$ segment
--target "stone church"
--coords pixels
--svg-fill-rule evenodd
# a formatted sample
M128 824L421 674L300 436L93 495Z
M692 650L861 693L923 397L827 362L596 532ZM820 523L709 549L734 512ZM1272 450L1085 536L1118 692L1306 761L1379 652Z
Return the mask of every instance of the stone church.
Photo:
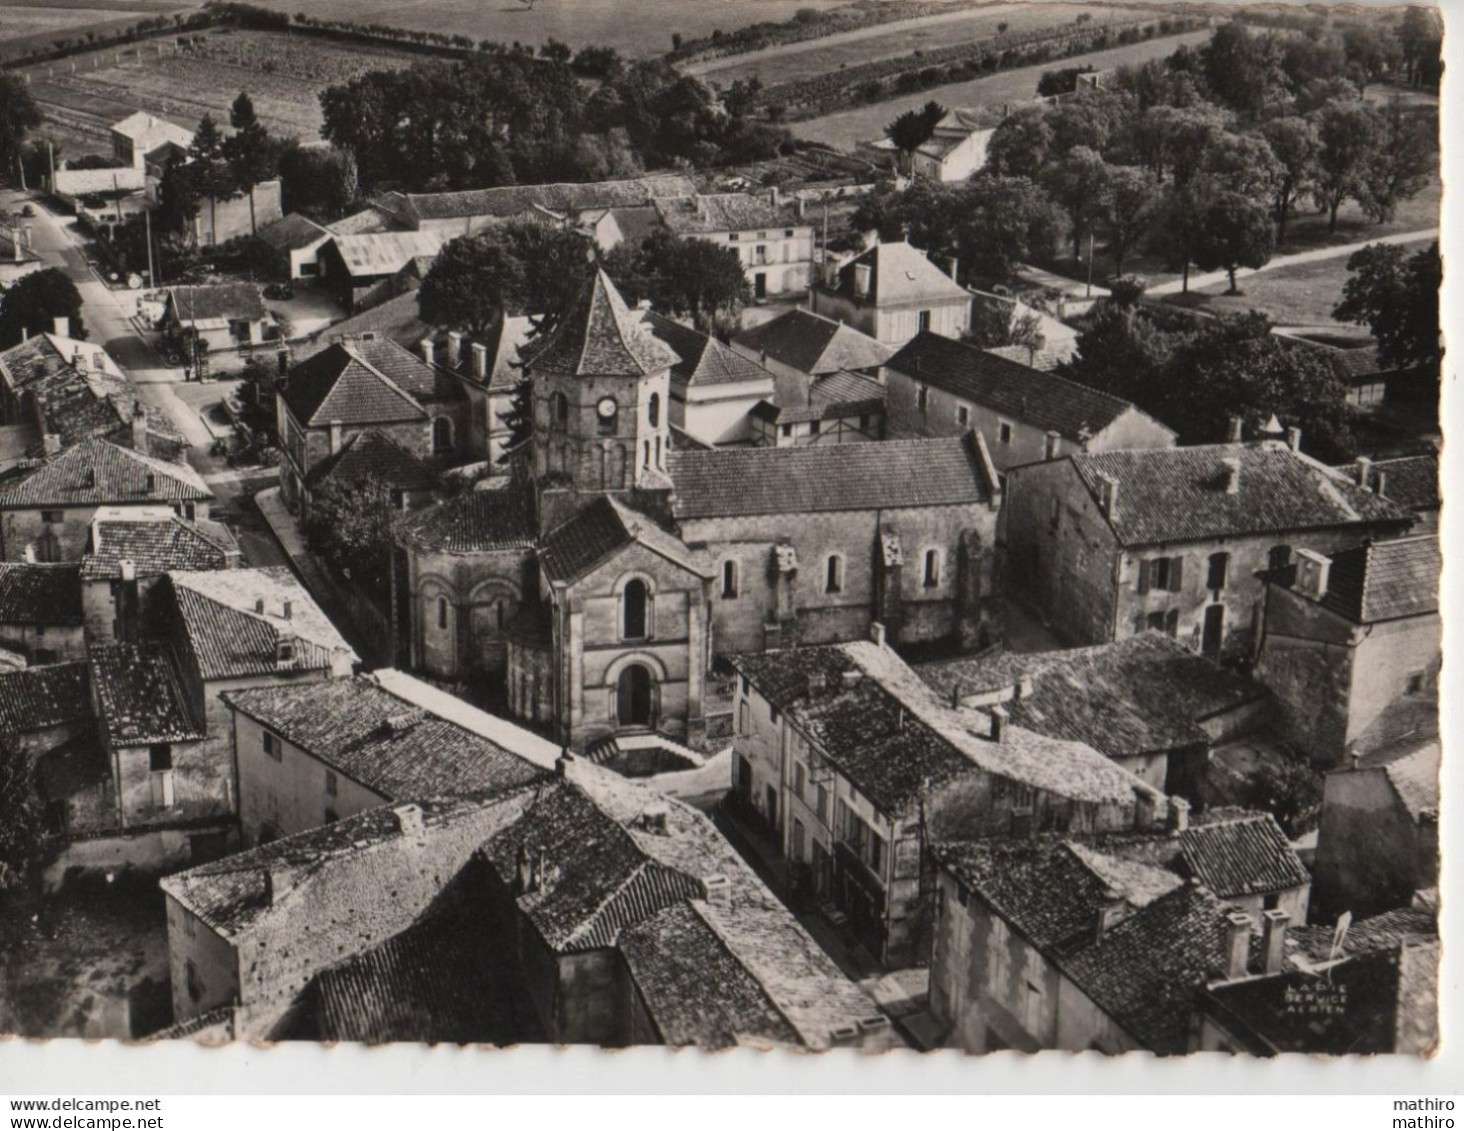
M694 743L705 733L709 673L719 657L783 646L862 639L878 619L897 644L955 639L970 648L985 640L1000 489L992 460L980 435L811 448L677 448L668 417L669 375L679 357L644 324L645 311L630 309L607 276L598 270L554 332L522 349L523 370L532 390L533 435L517 448L509 476L409 517L395 554L393 616L400 662L441 680L497 684L512 715L546 729L576 751L625 732L654 732Z

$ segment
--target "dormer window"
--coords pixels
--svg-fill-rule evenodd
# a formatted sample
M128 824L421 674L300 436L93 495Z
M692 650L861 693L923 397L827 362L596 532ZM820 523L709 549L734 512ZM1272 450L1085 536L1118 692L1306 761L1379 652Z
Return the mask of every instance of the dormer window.
M294 640L281 640L277 642L276 651L277 663L282 665L292 663L296 657L296 648Z

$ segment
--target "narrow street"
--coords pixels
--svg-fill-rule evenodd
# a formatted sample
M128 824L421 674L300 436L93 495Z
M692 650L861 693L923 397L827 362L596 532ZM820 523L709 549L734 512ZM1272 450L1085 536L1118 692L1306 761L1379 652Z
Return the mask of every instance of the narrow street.
M241 474L211 452L214 437L201 418L203 408L226 397L232 388L228 381L185 383L182 369L167 367L134 320L141 291L113 290L103 283L88 263L70 220L51 211L44 203L7 187L0 190L0 208L17 211L29 202L36 215L26 221L31 225L33 248L47 267L61 267L76 286L83 300L83 321L90 341L101 346L128 372L144 401L166 413L190 444L187 458L216 494L215 517L230 524L239 540L245 564L253 566L289 565L289 560L247 497L246 484L257 488L272 485L278 477L274 471Z

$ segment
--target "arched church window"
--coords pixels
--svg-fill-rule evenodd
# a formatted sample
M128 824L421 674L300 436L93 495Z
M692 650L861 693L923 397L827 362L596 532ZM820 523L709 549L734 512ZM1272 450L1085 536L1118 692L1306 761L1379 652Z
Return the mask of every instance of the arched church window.
M650 426L654 428L659 426L660 406L660 398L658 393L652 393L649 398L648 403L648 421Z
M622 596L622 638L627 639L644 639L648 634L647 630L648 592L646 583L639 579L632 579L625 586Z

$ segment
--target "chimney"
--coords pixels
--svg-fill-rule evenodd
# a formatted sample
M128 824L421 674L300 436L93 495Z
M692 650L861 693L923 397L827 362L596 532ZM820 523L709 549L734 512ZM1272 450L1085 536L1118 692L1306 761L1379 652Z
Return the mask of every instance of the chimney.
M276 905L290 890L290 871L288 865L282 860L269 860L264 873L266 901L272 906Z
M1034 686L1034 681L1032 676L1029 674L1021 677L1016 683L1014 687L1014 698L1019 700L1029 698L1033 692Z
M990 713L991 720L990 739L996 743L1005 743L1008 737L1007 730L1009 723L1009 715L1006 709L998 705L991 708Z
M145 482L145 490L147 495L151 496L157 493L157 478L156 474L152 472L147 472Z
M959 283L958 273L959 269L959 259L953 255L946 258L946 266L947 272L953 282Z
M1372 461L1368 456L1358 456L1356 462L1356 484L1363 489L1369 489L1371 485Z
M56 316L53 320L53 328L56 335L63 337L70 337L70 321L68 316Z
M1177 835L1187 830L1189 822L1190 808L1189 802L1181 796L1171 796L1168 800L1168 826L1171 833Z
M255 613L262 616L265 612L265 602L263 598L256 598L255 605Z
M134 409L130 422L131 441L133 450L142 454L147 454L149 449L149 433L147 417L140 401L134 403Z
M872 271L869 264L859 263L854 265L854 290L856 298L872 298Z
M730 906L731 894L731 883L727 876L720 874L716 874L702 878L701 882L703 898L707 903L720 908L726 908Z
M121 580L125 582L130 582L136 580L136 566L134 561L130 560L123 560L119 564Z
M397 829L403 836L419 835L423 830L423 814L419 805L411 803L392 806L393 819Z
M1296 579L1293 587L1299 590L1306 596L1314 600L1319 600L1326 595L1329 586L1330 558L1308 549L1303 548L1296 550Z
M448 352L446 360L447 367L455 369L462 364L462 344L465 336L459 331L450 331L447 336L448 340Z
M1126 903L1122 895L1118 890L1110 888L1104 891L1096 920L1096 940L1101 941L1110 930L1122 921L1126 908Z
M1290 916L1287 912L1277 909L1264 911L1262 927L1263 935L1264 971L1268 974L1279 974L1282 970L1285 957L1285 943Z
M879 621L872 621L870 628L871 639L878 647L884 647L886 642L886 630L884 624Z
M1055 430L1050 430L1046 433L1044 445L1044 459L1049 460L1057 458L1059 452L1061 436L1059 432Z
M564 779L570 778L574 771L575 756L569 751L568 747L563 747L555 765L555 773L557 777Z
M1286 443L1289 450L1293 452L1299 452L1301 440L1301 432L1299 428L1294 426L1286 428Z
M472 346L473 360L473 375L481 382L486 382L488 378L487 353L487 348L484 344L474 342Z
M1233 415L1228 418L1228 432L1227 439L1229 443L1241 443L1243 440L1243 433L1244 425L1242 417L1237 415Z
M423 361L430 365L435 363L435 344L430 337L423 337L419 343L419 348Z
M86 373L89 367L89 363L84 349L79 346L74 353L72 361L74 368L81 373Z
M1118 500L1119 484L1116 478L1106 474L1100 473L1098 478L1100 483L1100 496L1103 513L1110 518L1114 516Z
M1239 494L1241 466L1238 459L1228 458L1221 461L1225 471L1224 485L1225 493L1229 495L1235 495Z
M342 433L343 425L341 420L333 420L329 422L329 450L331 454L335 454L340 451L342 444Z
M802 220L806 218L807 202L803 196L800 195L796 197L796 214L798 219Z
M1375 472L1374 493L1380 497L1386 497L1387 477L1387 472L1380 469Z
M1226 935L1226 980L1235 980L1245 977L1248 971L1250 937L1252 920L1250 916L1237 912L1232 912L1227 916Z
M282 602L282 613L283 619L288 620L292 619L292 601L287 599Z

